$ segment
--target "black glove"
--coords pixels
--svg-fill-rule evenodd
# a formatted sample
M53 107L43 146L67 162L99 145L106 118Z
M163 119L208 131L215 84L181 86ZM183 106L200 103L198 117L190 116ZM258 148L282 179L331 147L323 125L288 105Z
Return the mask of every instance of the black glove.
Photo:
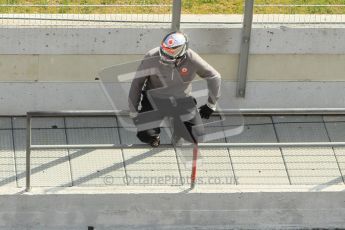
M199 111L201 118L209 119L211 115L214 111L214 110L210 108L207 104L204 105L199 108Z

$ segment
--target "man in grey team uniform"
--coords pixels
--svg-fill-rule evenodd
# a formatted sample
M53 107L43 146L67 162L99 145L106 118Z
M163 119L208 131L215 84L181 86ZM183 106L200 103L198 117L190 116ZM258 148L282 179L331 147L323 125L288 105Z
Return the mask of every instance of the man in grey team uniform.
M130 113L138 130L137 136L142 142L147 143L154 147L159 146L160 142L159 136L160 130L159 126L164 118L169 117L173 118L174 130L174 140L182 138L192 143L199 143L203 134L203 126L201 118L208 119L215 110L217 101L220 96L220 90L221 78L219 73L196 53L192 50L188 48L188 39L186 35L180 32L172 32L165 36L160 46L151 50L146 54L137 71L129 92L129 103ZM197 109L196 104L196 100L191 96L192 88L191 82L198 75L207 81L208 91L208 100L206 104Z

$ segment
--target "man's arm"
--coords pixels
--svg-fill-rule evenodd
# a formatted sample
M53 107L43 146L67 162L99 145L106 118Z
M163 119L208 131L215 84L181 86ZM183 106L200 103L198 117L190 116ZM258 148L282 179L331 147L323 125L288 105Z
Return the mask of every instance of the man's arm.
M208 91L209 91L208 96L208 101L207 105L213 110L215 110L217 101L220 97L221 79L221 77L218 71L217 71L209 64L196 53L193 51L189 51L191 52L192 60L195 65L196 69L196 72L199 76L207 81Z
M138 109L140 102L143 88L150 74L150 70L147 65L146 60L149 57L146 55L137 70L134 78L131 84L130 91L129 89L128 104L130 112L130 113L134 114L138 112Z
M208 99L208 104L207 104L211 109L215 110L217 101L220 97L221 78L220 75L215 75L215 76L207 78L206 77L209 92Z

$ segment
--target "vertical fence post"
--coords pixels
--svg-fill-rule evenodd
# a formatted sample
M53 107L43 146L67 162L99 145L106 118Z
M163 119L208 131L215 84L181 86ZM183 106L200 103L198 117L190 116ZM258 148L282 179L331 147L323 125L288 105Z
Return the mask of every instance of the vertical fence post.
M173 0L172 13L172 19L171 30L174 31L179 31L180 29L181 16L182 4L182 0Z
M248 60L249 56L250 41L252 26L253 16L254 4L254 0L246 0L245 3L244 17L243 24L241 41L241 45L239 62L237 79L237 83L236 96L239 97L245 97L246 86L247 80Z
M31 153L31 115L27 115L26 122L26 192L29 192L31 188L31 167L30 163Z

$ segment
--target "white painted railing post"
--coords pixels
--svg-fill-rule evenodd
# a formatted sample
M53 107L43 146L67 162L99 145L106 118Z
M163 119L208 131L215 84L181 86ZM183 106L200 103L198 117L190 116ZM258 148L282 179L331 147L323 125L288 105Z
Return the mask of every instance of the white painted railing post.
M180 29L181 16L182 4L182 0L173 0L172 13L172 19L171 30L174 31L179 31Z
M252 26L253 16L254 4L254 0L246 0L245 3L244 18L243 23L242 34L241 45L239 62L237 79L237 83L236 96L239 97L245 97L246 89L247 78L248 62L249 54L250 42Z

